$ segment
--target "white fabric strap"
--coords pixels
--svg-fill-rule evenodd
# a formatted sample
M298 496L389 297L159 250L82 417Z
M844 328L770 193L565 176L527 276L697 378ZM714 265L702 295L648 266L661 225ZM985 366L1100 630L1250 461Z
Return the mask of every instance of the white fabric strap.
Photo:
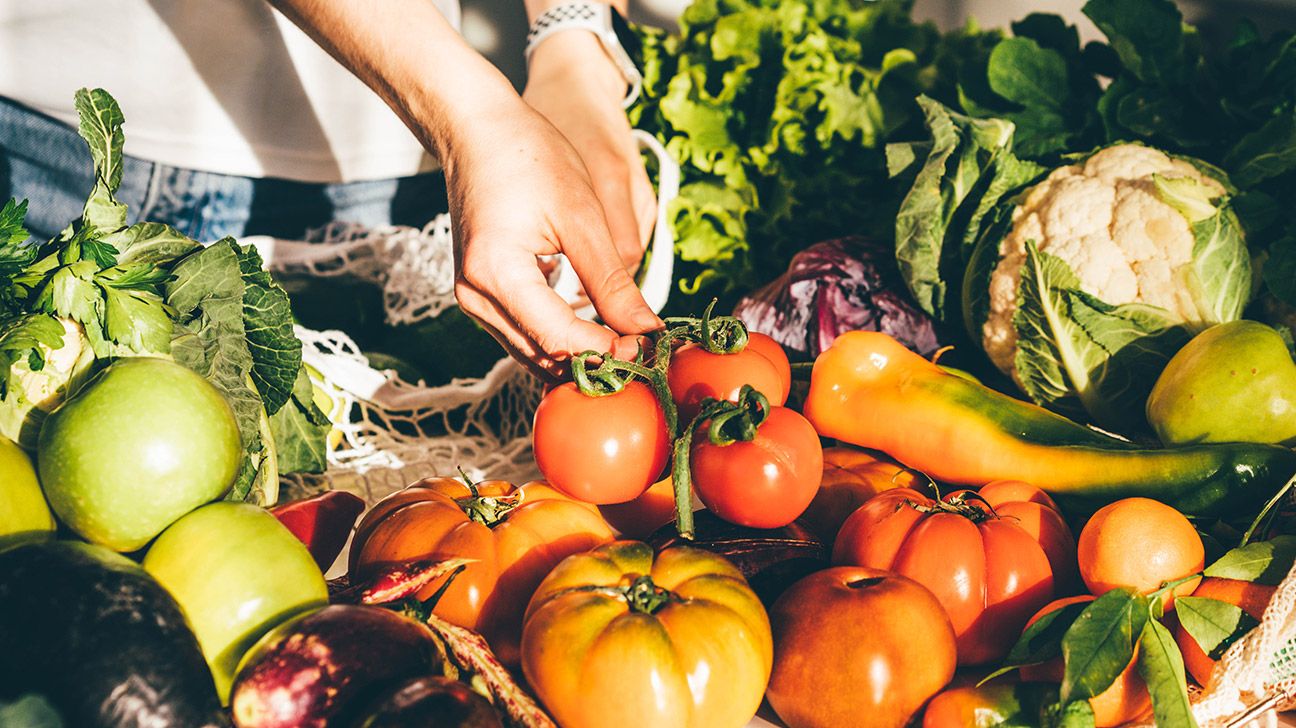
M672 290L674 259L674 240L668 218L669 205L678 194L680 179L680 167L663 145L653 136L641 130L634 130L633 134L641 149L651 151L658 159L657 212L649 254L648 264L641 277L639 283L644 299L655 312L661 312ZM570 303L580 300L581 285L576 273L565 256L558 255L556 267L548 280L557 293ZM577 315L586 319L594 319L596 312L590 303L576 310Z
M642 89L642 77L637 69L624 67L630 61L619 57L613 48L621 45L613 30L610 16L612 9L607 3L578 1L567 3L551 8L538 16L531 26L526 39L525 56L528 65L535 48L551 35L568 30L584 30L594 33L624 77L629 88L622 102L622 108L629 108L638 98Z

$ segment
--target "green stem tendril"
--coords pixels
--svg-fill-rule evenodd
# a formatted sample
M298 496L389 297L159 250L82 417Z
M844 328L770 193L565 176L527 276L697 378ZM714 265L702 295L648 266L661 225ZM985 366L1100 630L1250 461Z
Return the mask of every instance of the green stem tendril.
M481 496L476 481L475 483L460 466L459 473L470 492L470 496L454 499L456 503L469 519L490 528L506 519L509 513L522 504L525 495L520 491L510 495L498 496Z
M652 614L673 599L674 595L667 590L657 586L649 575L640 575L624 591L624 596L632 611L644 614Z
M733 354L741 352L746 348L750 336L745 325L739 318L732 316L711 316L718 300L712 299L701 317L670 317L664 320L667 327L666 338L673 342L678 341L696 343L708 352L715 354Z
M694 539L694 530L691 493L691 457L692 445L698 427L708 424L707 437L712 444L723 447L738 442L748 442L754 439L761 424L767 419L770 409L768 399L749 385L743 385L737 402L720 401L710 398L703 401L699 412L674 442L672 464L672 476L676 505L676 528L682 538Z

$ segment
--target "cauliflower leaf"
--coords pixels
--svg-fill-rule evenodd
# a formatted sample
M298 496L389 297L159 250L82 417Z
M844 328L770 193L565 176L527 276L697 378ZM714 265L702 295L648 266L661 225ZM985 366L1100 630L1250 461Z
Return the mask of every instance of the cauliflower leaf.
M1034 241L1028 239L1013 322L1018 338L1014 362L1016 378L1031 400L1074 417L1087 413L1097 424L1123 432L1144 429L1144 403L1155 379L1173 354L1189 339L1189 333L1168 311L1144 304L1109 305L1079 289L1080 280L1063 259L1040 251Z

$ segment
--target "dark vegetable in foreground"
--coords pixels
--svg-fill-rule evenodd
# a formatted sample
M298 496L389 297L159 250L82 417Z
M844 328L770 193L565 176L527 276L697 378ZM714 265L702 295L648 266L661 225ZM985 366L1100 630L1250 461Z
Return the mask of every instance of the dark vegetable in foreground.
M816 362L804 412L821 435L884 452L938 480L957 484L978 485L995 480L1022 480L1041 488L1078 515L1124 497L1143 496L1157 499L1188 515L1225 515L1251 512L1264 503L1296 472L1296 452L1282 447L1252 444L1201 445L1170 450L1137 449L1135 445L1076 424L1060 416L946 372L881 333L855 332L842 336Z
M151 728L158 725L200 728L229 725L221 712L213 681L197 642L180 609L167 591L134 563L106 549L82 543L49 541L23 544L0 553L0 697L2 703L26 694L42 696L61 716L66 725L81 728Z
M421 676L397 684L364 710L364 717L355 724L356 728L503 728L500 719L490 702L462 682L441 676Z
M342 725L359 716L364 704L401 679L435 673L435 649L431 633L426 627L383 607L332 605L284 623L263 637L246 655L233 686L231 708L238 728L306 728Z

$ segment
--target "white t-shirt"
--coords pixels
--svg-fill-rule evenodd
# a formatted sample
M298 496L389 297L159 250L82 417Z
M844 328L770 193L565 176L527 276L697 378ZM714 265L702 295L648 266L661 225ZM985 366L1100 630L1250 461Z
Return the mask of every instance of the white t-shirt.
M264 0L0 0L0 94L75 126L74 92L81 87L104 87L120 102L125 118L125 153L176 167L252 177L277 177L314 182L337 182L401 177L433 169L437 166L397 116L376 95ZM453 26L459 26L458 0L435 0Z

